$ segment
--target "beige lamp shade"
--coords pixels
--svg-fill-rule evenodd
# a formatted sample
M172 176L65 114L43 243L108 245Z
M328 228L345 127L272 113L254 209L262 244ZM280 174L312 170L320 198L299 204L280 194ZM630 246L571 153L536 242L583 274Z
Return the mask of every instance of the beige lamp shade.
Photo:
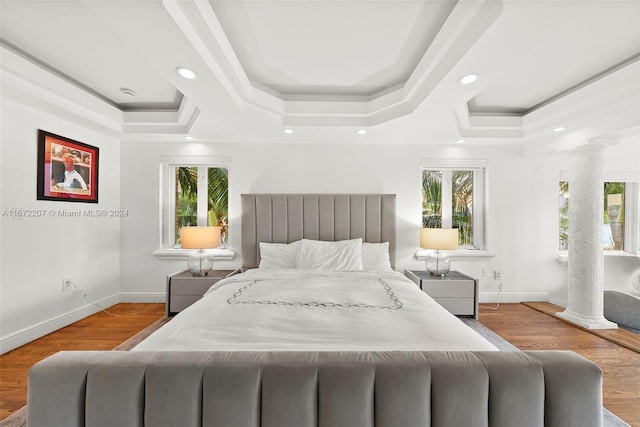
M181 228L181 248L186 249L206 249L218 247L220 244L220 240L221 234L219 226L189 226Z
M449 250L454 250L458 248L458 229L425 228L421 228L420 233L420 247L426 249Z
M607 205L610 206L614 206L616 205L621 206L622 204L622 194L610 194L608 195L607 196Z

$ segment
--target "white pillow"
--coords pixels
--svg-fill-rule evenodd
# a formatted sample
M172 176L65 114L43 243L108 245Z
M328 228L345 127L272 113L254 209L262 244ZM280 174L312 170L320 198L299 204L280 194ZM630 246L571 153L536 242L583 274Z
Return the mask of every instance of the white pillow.
M392 271L389 254L389 242L377 243L373 243L363 242L362 247L362 266L363 270L379 270Z
M299 249L296 261L296 267L299 269L319 269L337 271L362 271L362 239L355 239L331 242L303 239Z
M264 269L296 269L296 259L301 241L296 241L288 244L259 242L260 256L260 261L259 268Z

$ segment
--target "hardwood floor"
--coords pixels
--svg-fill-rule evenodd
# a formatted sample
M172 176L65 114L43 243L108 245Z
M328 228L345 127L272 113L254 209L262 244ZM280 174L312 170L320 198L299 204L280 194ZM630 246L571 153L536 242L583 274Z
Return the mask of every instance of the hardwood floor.
M491 305L481 305L479 320L483 324L514 345L521 350L571 350L594 362L602 369L604 374L603 389L604 407L632 426L640 426L640 352L621 346L581 328L576 327L557 318L523 304L501 304L497 310L488 309ZM640 345L640 339L627 331L607 331L607 335L611 336L617 333L633 345ZM548 304L546 312L551 313L563 310L559 307Z
M479 321L520 349L561 349L572 350L597 363L604 372L604 401L605 407L631 425L640 426L640 353L618 345L523 304L501 304L498 310L490 310L488 305L481 305ZM115 317L101 312L10 352L0 357L0 419L3 419L26 404L27 371L34 363L60 350L110 350L164 316L164 304L119 304L110 308L110 312L121 314L143 312ZM634 336L624 338L633 345L639 345L640 339L634 342ZM547 307L549 312L553 312L554 307Z
M110 350L139 332L165 315L165 304L126 304L122 303L111 307L107 311L117 315L115 316L100 312L0 356L0 419L4 419L26 404L27 386L27 374L30 367L37 362L59 351L66 350Z
M622 328L614 329L590 330L583 328L585 330L606 340L610 341L634 351L640 354L640 339L638 335ZM548 302L524 302L525 305L532 308L549 315L555 316L555 314L564 310L564 308ZM560 319L568 323L568 321Z

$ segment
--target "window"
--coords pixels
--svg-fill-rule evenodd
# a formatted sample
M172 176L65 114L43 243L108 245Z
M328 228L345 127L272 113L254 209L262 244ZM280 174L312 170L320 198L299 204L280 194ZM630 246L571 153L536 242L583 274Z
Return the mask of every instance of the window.
M218 225L222 226L221 243L223 247L228 239L228 169L225 165L207 164L164 164L161 168L163 197L162 204L162 223L161 246L165 248L180 248L180 228L186 226L193 226Z
M428 228L457 228L459 232L459 248L464 249L484 249L484 205L485 169L465 167L438 168L425 167L422 171L422 226Z
M637 253L638 242L640 238L640 231L638 223L638 183L622 182L604 182L603 205L602 246L605 251L623 251ZM559 188L559 250L568 250L569 222L568 214L570 197L569 181L560 181Z
M226 239L226 228L228 212L228 170L224 168L200 166L177 166L175 170L175 196L176 202L174 214L175 223L174 238L175 243L179 244L180 234L180 229L185 226L213 226L218 225L223 227L222 233L222 241Z

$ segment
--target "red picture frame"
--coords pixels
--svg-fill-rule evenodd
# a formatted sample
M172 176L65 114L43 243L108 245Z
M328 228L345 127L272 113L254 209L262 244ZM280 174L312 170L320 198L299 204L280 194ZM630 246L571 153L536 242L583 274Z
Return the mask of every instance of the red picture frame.
M98 180L99 148L42 130L38 130L37 173L37 200L46 200L93 203L98 203Z

